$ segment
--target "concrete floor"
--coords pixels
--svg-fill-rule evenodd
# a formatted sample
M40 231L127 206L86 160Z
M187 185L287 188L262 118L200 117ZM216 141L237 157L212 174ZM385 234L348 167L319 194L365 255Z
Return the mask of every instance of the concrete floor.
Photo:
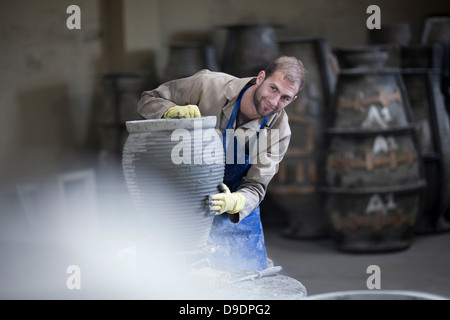
M372 265L380 266L381 290L407 290L439 295L450 298L450 232L422 235L416 235L411 246L406 250L388 253L366 254L356 254L346 253L336 250L330 238L315 240L302 240L287 238L281 234L286 225L286 221L283 216L272 210L268 212L262 211L264 229L268 254L275 264L284 268L279 274L298 280L305 286L308 296L338 291L359 290L367 290L367 280L372 275L367 273L367 268ZM0 288L0 299L8 298L21 298L29 296L30 290L14 292L5 288L9 286L16 289L16 282L24 283L32 282L38 279L36 296L42 298L39 289L49 286L42 275L36 276L40 268L45 270L52 282L67 295L65 286L67 275L64 271L67 266L77 262L77 255L69 252L60 255L57 260L44 258L53 254L53 248L47 249L41 252L21 240L27 238L26 222L17 218L22 216L18 200L14 198L2 214L1 235L8 242L0 242L0 252L3 258L0 262ZM126 209L131 207L125 187L114 179L121 181L121 177L108 174L108 179L100 178L99 199L99 218L109 222L106 226L112 233L123 234L123 240L132 235L136 222ZM23 263L23 261L29 262L31 256L33 263ZM9 241L13 241L12 250ZM87 266L82 270L90 270ZM98 261L97 255L93 261Z
M299 281L306 287L308 296L330 292L354 290L367 290L367 281L373 272L367 273L367 268L372 265L377 265L380 269L381 290L403 290L414 291L450 297L450 232L427 235L417 235L410 247L406 250L388 253L364 254L344 253L335 249L331 239L309 240L302 240L286 238L282 234L282 226L267 224L264 229L268 254L275 264L283 267L281 274L291 277Z

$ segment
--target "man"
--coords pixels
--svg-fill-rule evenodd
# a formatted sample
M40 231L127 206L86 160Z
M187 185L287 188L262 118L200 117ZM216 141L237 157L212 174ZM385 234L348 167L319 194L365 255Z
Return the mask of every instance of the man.
M190 77L171 81L163 84L154 90L144 92L138 105L138 111L144 118L189 118L205 116L217 116L217 127L223 134L226 158L224 183L218 187L224 192L212 196L210 210L217 213L214 220L209 241L217 244L221 247L211 258L214 267L261 270L269 267L260 216L259 206L265 195L269 182L277 171L278 166L288 148L291 134L287 115L284 108L297 98L298 93L304 85L306 71L303 66L302 62L293 57L282 56L270 63L266 70L260 71L256 78L237 78L224 73L203 70ZM249 142L238 142L234 133L238 131L251 140L255 138L261 140L262 132L266 132L265 139L272 136L264 150L258 150L258 155L265 154L264 160L250 158ZM245 161L236 161L240 154Z

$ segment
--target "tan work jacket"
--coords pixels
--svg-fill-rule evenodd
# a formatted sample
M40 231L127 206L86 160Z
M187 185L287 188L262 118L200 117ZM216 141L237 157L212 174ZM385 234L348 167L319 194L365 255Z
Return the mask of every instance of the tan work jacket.
M233 109L240 93L244 87L255 83L255 78L239 78L220 72L212 72L208 70L201 70L193 76L164 83L154 90L144 91L138 104L138 111L146 119L160 119L168 109L177 105L197 105L202 116L217 116L217 128L223 133L226 128ZM239 214L239 220L229 217L234 222L240 221L254 210L262 201L266 193L268 184L278 169L278 164L283 158L288 148L291 132L288 122L288 116L283 109L268 118L265 134L260 133L259 137L267 138L267 148L258 150L257 153L265 153L264 161L259 161L255 158L251 165L238 190L246 199L245 207ZM242 130L246 136L256 137L256 133L260 128L263 118L259 118L244 124L237 131ZM235 130L236 123L232 126Z

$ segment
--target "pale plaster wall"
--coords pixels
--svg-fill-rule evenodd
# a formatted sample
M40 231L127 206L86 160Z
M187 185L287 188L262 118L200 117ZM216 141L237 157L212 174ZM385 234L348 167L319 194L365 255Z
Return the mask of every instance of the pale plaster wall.
M87 0L77 1L82 9L82 31L68 30L66 23L68 16L66 9L73 1L59 0L33 1L26 0L16 0L1 2L0 19L0 175L2 187L12 187L9 183L60 170L69 162L74 162L79 151L87 148L90 144L93 112L95 108L95 87L99 75L103 72L101 59L101 33L98 1Z

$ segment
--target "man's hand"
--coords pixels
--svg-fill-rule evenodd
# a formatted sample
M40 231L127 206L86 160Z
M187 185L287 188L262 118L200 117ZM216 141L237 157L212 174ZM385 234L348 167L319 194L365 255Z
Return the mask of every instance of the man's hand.
M229 189L225 184L220 184L220 189L226 193L221 193L215 194L211 197L212 201L210 206L210 210L212 211L219 212L215 215L219 215L225 212L232 214L238 213L243 210L245 203L245 199L243 195L237 192L231 193Z
M201 114L198 107L195 105L187 105L183 106L175 106L167 110L167 111L163 116L163 118L200 118Z

